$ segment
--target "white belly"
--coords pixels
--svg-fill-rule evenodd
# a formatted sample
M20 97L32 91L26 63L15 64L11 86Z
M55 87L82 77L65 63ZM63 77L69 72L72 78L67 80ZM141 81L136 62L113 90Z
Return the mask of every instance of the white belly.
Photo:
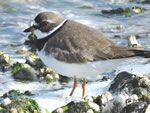
M38 54L41 59L45 65L46 65L50 68L54 70L56 73L70 77L72 77L76 76L78 78L86 78L96 76L103 73L108 72L110 72L118 66L123 59L106 60L102 61L98 61L86 63L87 64L81 63L76 64L74 63L68 63L57 60L55 58L52 54L48 56L46 56L44 51L42 50L37 52L39 53Z

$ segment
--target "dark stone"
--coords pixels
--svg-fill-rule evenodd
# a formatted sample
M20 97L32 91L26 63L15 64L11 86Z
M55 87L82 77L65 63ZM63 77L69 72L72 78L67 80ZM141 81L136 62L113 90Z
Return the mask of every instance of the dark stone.
M63 82L68 83L69 82L71 78L70 78L66 76L60 75L59 73L59 82L61 83L65 83Z
M137 102L130 104L123 108L123 110L119 113L145 113L146 109L147 109L148 105L146 102L140 101L138 102Z
M80 113L87 112L89 108L88 107L85 103L79 102L81 103L76 103L72 102L67 105L69 109L65 112L68 113Z
M7 97L11 99L15 99L20 96L32 96L33 95L30 91L26 91L23 93L22 93L18 90L10 90L10 91L2 95L4 96L1 97L6 98Z
M31 68L22 68L22 69L13 74L13 77L18 80L34 80L36 76Z
M109 91L111 91L113 93L119 94L120 92L128 94L132 92L133 92L134 88L137 87L138 87L138 77L137 79L136 75L131 74L127 72L122 72L118 74L113 81L109 89Z

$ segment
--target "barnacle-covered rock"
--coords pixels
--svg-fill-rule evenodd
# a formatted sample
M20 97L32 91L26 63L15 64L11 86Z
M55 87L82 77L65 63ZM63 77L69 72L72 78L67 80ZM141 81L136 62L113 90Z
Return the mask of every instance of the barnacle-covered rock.
M30 65L36 69L39 69L44 67L45 66L36 53L32 52L29 54L30 55L26 57L26 63Z
M49 83L57 81L59 79L59 75L57 74L51 69L47 67L43 67L45 68L40 69L40 75L39 75L42 81L43 79L42 78L44 77L46 81L46 83Z
M27 97L19 97L14 100L11 100L11 103L10 104L1 106L0 112L3 113L10 113L14 112L21 113L28 113L26 112L31 113L35 113L36 110L38 113L41 113L41 111L36 101Z
M142 46L141 45L137 40L135 35L130 35L128 38L128 46L130 47L137 48L141 48Z
M112 82L110 87L109 90L110 91L115 94L121 94L119 93L131 95L134 94L138 94L136 95L141 96L147 94L149 91L150 79L145 76L137 76L133 74L126 72L122 72L120 73L116 76Z
M102 108L102 113L123 113L121 112L119 111L123 111L122 110L126 105L136 102L138 102L138 96L136 95L132 95L130 96L126 94L121 94L117 96L112 97L114 98L112 99L106 103L105 104Z
M146 111L148 107L148 103L142 101L138 101L140 102L137 102L130 104L123 108L123 110L119 113L147 113L144 111Z
M109 92L105 92L101 95L96 97L96 99L94 100L98 105L102 107L108 102L113 99L112 94Z
M63 107L58 108L51 113L101 113L98 105L92 102L83 101L77 102L72 101L72 102L69 103L65 106L61 106Z
M20 50L16 51L16 53L20 54L24 54L29 50L25 47L24 47Z
M27 91L23 93L22 93L18 90L13 90L9 91L8 93L6 93L1 97L0 98L0 113L41 113L41 111L37 103L34 99L29 99L31 98L27 97L29 93L29 91Z
M5 71L9 69L9 68L12 64L11 60L9 55L4 53L5 52L0 51L0 66L4 72Z
M101 14L117 14L126 15L130 15L132 11L130 8L124 8L126 9L122 8L116 8L118 9L105 10L100 11L103 13Z

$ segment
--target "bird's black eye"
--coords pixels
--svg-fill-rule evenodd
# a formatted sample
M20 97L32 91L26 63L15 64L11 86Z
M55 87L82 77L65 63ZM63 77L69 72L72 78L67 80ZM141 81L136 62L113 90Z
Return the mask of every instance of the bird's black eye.
M48 25L48 22L45 21L40 23L40 27L43 27Z

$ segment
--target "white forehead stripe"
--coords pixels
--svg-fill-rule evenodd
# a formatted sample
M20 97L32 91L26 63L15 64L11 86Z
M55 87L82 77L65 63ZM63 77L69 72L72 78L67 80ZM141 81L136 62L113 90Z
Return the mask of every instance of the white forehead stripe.
M43 20L43 21L51 23L56 23L54 21L50 20Z
M62 27L67 20L66 18L65 20L61 22L61 23L52 30L50 32L46 33L44 33L39 30L38 29L34 31L34 32L38 38L39 39L43 38L50 35L56 31L61 27Z

